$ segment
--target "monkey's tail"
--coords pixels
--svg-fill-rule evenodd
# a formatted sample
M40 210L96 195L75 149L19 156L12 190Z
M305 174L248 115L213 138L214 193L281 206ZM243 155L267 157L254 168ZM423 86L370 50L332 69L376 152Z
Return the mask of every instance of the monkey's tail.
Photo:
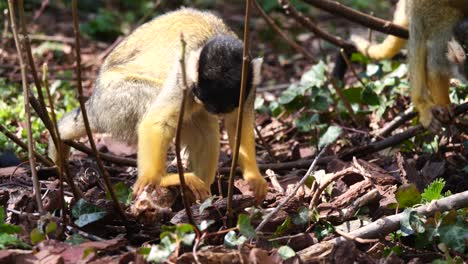
M402 49L406 43L406 40L404 39L389 35L382 43L376 44L372 44L367 40L361 37L356 35L351 35L351 41L354 42L358 51L367 56L373 59L387 59L392 57L398 53ZM407 28L409 23L407 15L405 14L406 10L406 0L400 0L396 6L396 10L394 14L394 18L393 23Z
M67 113L59 120L57 124L61 140L69 140L79 138L85 135L86 133L82 114L79 108L74 108L71 112ZM49 136L48 156L57 164L58 158L58 152L56 147L53 141L51 136ZM62 149L64 155L68 155L69 148L67 146L63 146Z
M411 98L414 105L419 112L424 111L423 107L426 107L431 100L428 93L427 80L428 79L427 72L427 47L422 32L416 30L412 30L408 49L409 53L408 60L408 64L411 92ZM420 21L414 21L411 26L415 29L419 27L416 24Z

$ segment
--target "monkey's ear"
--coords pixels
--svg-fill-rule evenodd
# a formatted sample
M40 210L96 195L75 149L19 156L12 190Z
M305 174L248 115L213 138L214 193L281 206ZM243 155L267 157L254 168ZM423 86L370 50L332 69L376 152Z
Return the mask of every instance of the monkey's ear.
M253 81L252 83L254 86L259 85L262 79L261 76L261 69L263 61L263 58L259 57L257 58L256 58L251 61L251 65L253 70Z
M189 58L187 59L186 60L186 71L187 77L189 84L192 83L197 83L198 79L198 65L200 56L201 48L195 51L191 51L187 57Z

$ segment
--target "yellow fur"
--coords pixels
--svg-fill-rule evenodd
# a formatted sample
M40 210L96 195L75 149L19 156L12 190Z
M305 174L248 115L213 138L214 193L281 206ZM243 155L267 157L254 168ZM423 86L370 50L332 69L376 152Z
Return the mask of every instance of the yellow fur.
M148 185L169 187L180 184L178 174L167 174L165 165L168 149L175 135L182 97L181 67L179 60L182 49L180 40L182 32L186 43L186 64L188 86L190 90L198 86L198 64L201 50L210 39L221 36L226 36L238 42L238 39L222 20L210 13L189 9L180 9L157 18L139 27L111 52L101 68L93 94L86 105L90 119L91 128L95 132L104 132L125 141L138 144L138 177L133 190L138 194ZM182 128L181 143L186 147L191 172L183 174L188 186L198 199L203 199L210 195L210 186L213 182L218 165L219 145L219 133L218 116L208 112L191 91L187 99ZM256 90L252 87L249 97L243 131L243 139L241 144L240 165L244 173L244 178L250 183L257 199L262 200L266 193L266 182L259 172L255 159L255 144L253 134L253 102ZM62 139L75 139L85 134L82 118L78 110L63 117L59 124ZM253 69L253 82L256 86L259 81L261 60L256 59L251 62ZM230 141L234 135L232 119L228 113ZM49 155L57 161L55 147L51 141Z

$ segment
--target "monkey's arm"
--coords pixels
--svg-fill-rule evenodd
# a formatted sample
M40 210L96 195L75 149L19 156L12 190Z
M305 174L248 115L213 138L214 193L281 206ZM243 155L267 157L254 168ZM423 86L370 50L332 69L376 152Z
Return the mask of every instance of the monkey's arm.
M255 148L254 127L254 109L255 89L252 89L245 105L243 119L241 140L239 152L239 161L238 161L242 171L244 179L247 181L257 200L260 201L265 198L267 191L267 183L260 173L257 165ZM237 116L237 111L233 111L225 116L225 124L228 134L230 147L234 151Z
M140 194L147 185L167 187L180 185L180 179L178 174L166 174L166 168L165 164L167 155L167 151L171 142L175 135L179 110L177 102L173 102L173 104L168 106L158 106L151 109L151 110L142 121L139 127L138 136L138 178L134 186L134 191L136 195ZM194 193L196 199L202 200L210 196L209 184L202 181L198 176L193 173L184 173L184 177L188 188Z
M152 185L159 186L162 178L165 175L166 169L165 165L168 147L175 134L177 124L178 108L175 103L171 105L154 105L151 109L145 116L141 122L138 129L138 178L134 186L134 191L137 195L142 192L144 187L148 185Z

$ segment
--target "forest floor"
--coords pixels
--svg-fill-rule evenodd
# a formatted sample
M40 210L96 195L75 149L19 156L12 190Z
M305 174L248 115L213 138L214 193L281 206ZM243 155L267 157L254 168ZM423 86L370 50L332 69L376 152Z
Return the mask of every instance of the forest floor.
M71 176L84 199L76 200L68 183L64 193L67 211L63 212L57 171L39 162L38 169L42 200L46 214L40 216L32 189L31 171L27 159L27 152L15 146L15 155L5 150L12 140L2 139L0 166L0 249L0 263L121 263L165 260L170 263L408 263L427 263L436 260L440 263L461 263L466 260L466 236L468 232L466 209L457 210L459 195L468 190L468 142L466 118L460 116L443 131L436 135L422 129L414 118L390 127L401 116L409 117L410 104L405 60L374 62L356 56L340 84L355 113L350 114L329 77L339 50L295 25L293 20L275 10L272 15L281 26L294 33L299 43L318 59L313 63L296 53L276 35L255 11L252 18L252 54L263 55L262 84L257 88L256 113L256 134L257 158L262 174L268 181L268 193L261 205L256 205L248 187L238 174L235 180L233 226L226 216L226 197L231 156L226 133L221 125L221 148L218 173L212 188L213 198L191 207L198 230L190 226L177 188L169 189L173 205L165 216L156 220L132 215L131 188L137 176L137 167L125 165L125 161L135 164L136 148L114 140L108 135L96 135L95 140L101 153L127 158L112 162L106 159L104 163L125 214L122 219L109 196L95 160L82 152L73 149L68 163ZM50 5L41 10L37 7L27 13L28 30L36 65L42 77L42 64L48 64L48 81L61 114L77 106L74 93L76 84L73 25L69 10ZM4 126L26 143L24 114L10 109L22 107L20 66L11 30L3 32L0 48L0 88L2 100L0 116ZM86 97L90 95L101 64L120 38L104 40L82 38L81 48L83 85ZM348 36L353 25L325 13L318 13L315 18L319 25L343 37ZM244 9L236 5L228 6L220 13L241 36ZM33 126L38 151L44 156L48 133L36 116ZM468 92L467 85L455 80L451 83L459 89L450 94L457 104L465 103ZM300 188L295 188L313 162L317 162L310 177ZM167 159L168 171L177 172L172 147ZM34 77L28 69L27 80L32 87ZM439 198L447 199L439 204L429 202ZM78 141L89 147L88 140L84 138ZM82 15L83 21L90 22L93 18ZM18 166L15 162L17 155L22 161ZM8 25L5 15L2 20Z

